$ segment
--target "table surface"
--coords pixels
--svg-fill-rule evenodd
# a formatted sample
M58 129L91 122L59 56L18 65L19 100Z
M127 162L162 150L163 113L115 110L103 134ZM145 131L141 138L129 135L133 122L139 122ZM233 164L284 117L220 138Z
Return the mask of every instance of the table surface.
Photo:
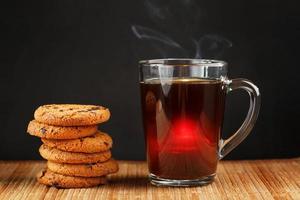
M35 177L38 172L45 167L45 161L0 161L0 199L47 199L51 200L56 199L150 199L248 199L300 199L300 158L295 159L268 160L242 161L221 161L218 166L217 177L213 183L202 187L185 187L181 188L161 187L152 186L148 181L147 176L147 166L145 162L133 161L119 161L120 166L120 170L117 174L110 176L110 184L93 188L83 189L57 189L53 187L48 187L37 183Z

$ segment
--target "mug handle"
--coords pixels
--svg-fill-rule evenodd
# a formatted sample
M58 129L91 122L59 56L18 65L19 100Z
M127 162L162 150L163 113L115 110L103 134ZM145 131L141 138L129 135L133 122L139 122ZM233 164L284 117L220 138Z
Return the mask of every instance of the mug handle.
M228 93L234 90L239 89L243 89L247 91L249 95L250 99L250 104L249 108L248 113L243 123L239 129L230 137L227 139L223 139L221 138L219 145L219 159L222 159L224 157L238 145L247 137L253 128L258 116L259 111L260 107L260 93L258 87L251 82L250 80L238 78L239 79L226 80L224 81L226 89L226 93Z

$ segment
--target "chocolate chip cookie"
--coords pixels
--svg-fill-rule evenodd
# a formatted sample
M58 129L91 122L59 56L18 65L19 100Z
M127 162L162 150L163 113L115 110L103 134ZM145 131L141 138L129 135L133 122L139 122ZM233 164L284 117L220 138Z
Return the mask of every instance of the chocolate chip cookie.
M44 159L52 161L58 163L71 163L75 164L89 163L104 162L110 159L111 157L111 153L109 150L98 153L79 153L62 151L58 149L50 147L46 146L48 145L43 144L39 149L40 154Z
M92 187L100 185L107 183L107 180L105 176L99 177L80 177L68 176L55 173L47 169L45 169L38 174L37 177L38 182L48 186L53 186L57 188L81 188Z
M97 132L97 126L93 125L94 126L78 126L70 127L54 126L41 123L35 120L31 120L29 124L27 130L27 132L31 135L36 136L41 138L52 139L75 139L93 135Z
M57 163L49 161L47 163L47 167L52 171L56 173L57 173L70 176L91 177L103 176L106 175L117 172L119 168L118 169L118 165L116 161L112 159L109 160L105 162L101 162L88 164L73 164Z
M90 136L77 139L66 140L52 139L48 139L42 138L43 143L50 147L56 148L60 150L71 152L93 153L101 152L109 150L112 146L112 138L107 134L99 131L95 134Z
M107 121L110 117L110 113L109 109L101 106L91 105L64 104L53 104L41 106L35 111L34 116L36 120L42 123L59 126L78 126L95 125Z

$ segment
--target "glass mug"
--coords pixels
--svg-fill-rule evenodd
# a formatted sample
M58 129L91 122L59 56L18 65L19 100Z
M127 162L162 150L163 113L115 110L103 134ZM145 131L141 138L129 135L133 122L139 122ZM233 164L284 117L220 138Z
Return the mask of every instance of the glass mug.
M140 81L142 112L147 154L147 160L149 171L149 176L151 183L155 185L176 186L192 186L208 184L213 181L215 176L218 162L221 159L245 139L252 129L257 118L260 106L260 95L259 90L251 81L244 79L227 79L227 63L222 61L215 60L193 59L157 59L155 60L144 60L139 62L140 66ZM227 139L220 138L222 127L226 94L235 89L243 89L247 91L250 97L250 107L245 120L241 126L232 136Z

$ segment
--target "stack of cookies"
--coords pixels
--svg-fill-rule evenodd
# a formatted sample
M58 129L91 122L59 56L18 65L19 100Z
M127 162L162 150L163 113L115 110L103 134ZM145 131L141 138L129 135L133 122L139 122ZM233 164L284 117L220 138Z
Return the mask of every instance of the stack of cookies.
M111 158L112 139L109 135L98 130L98 124L102 123L108 120L110 116L109 110L101 106L87 105L63 104L42 105L35 111L34 116L35 120L31 121L28 126L28 133L34 136L40 137L43 143L39 150L41 156L47 160L47 169L43 170L37 177L38 181L43 184L60 188L71 188L92 187L98 185L105 184L107 180L106 175L117 172L118 168L117 162Z

